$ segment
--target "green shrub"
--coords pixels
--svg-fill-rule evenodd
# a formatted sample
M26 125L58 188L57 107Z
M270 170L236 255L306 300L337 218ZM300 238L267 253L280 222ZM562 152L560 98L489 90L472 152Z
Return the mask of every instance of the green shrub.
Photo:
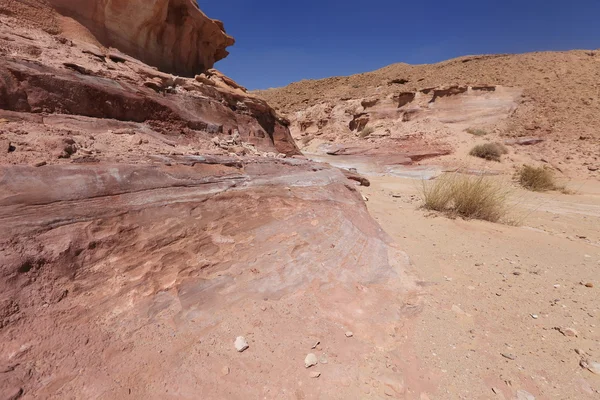
M499 161L502 155L508 153L507 149L503 144L497 143L488 143L477 145L469 152L470 155L488 160Z
M466 132L475 136L483 136L487 135L487 131L484 130L479 128L468 128L466 131Z
M519 182L523 187L529 190L535 191L564 190L565 188L561 187L556 184L553 172L548 167L535 167L528 165L523 165L518 174Z
M451 216L459 216L469 219L476 219L497 222L504 218L507 212L508 191L502 183L489 177L460 175L455 173L442 176L431 182L424 183L422 192L423 208L430 210L443 212Z

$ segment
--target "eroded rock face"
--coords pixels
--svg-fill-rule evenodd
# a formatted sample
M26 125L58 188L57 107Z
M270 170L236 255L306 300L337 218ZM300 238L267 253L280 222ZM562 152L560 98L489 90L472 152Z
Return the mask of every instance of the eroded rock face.
M325 340L341 368L332 365L328 389L303 384L301 389L308 398L322 395L351 397L365 379L379 378L362 372L360 360L381 357L381 349L395 346L395 339L389 336L404 317L397 302L409 288L403 278L404 258L369 215L358 193L338 169L301 160L238 159L184 156L158 158L151 164L120 164L31 166L5 166L0 168L0 279L2 283L0 317L0 363L5 367L0 389L21 388L27 395L48 398L71 396L122 398L132 392L136 397L155 398L161 393L168 398L243 398L276 394L311 377L297 374L307 347L316 339ZM244 335L251 347L241 355L231 345L238 335ZM233 371L227 381L218 379L224 364ZM357 339L349 344L343 333L351 328ZM400 353L385 353L395 359ZM243 385L248 380L262 384ZM272 369L282 372L273 377Z
M168 143L174 152L184 153L210 150L222 153L246 153L235 148L219 149L211 141L216 137L227 138L236 135L245 143L254 147L257 152L291 155L300 154L287 128L288 122L278 116L266 102L250 94L230 79L212 70L196 79L179 77L158 71L141 62L114 49L107 49L82 42L76 42L23 25L21 20L4 17L0 30L2 34L0 52L4 55L0 61L0 109L14 112L4 127L6 132L0 139L15 143L16 152L0 153L0 159L12 163L35 162L56 162L56 157L44 150L38 139L38 134L46 141L61 141L65 135L77 141L79 146L90 154L100 151L104 154L110 153L113 159L122 159L135 149L116 143L107 148L113 135L127 132L126 137L134 136L140 144L140 154L148 150L145 142L155 142L159 147ZM28 131L30 135L20 135L20 131ZM70 115L61 120L56 115Z
M223 59L228 55L226 48L234 44L234 39L225 33L222 23L207 17L198 7L195 0L111 0L47 0L61 14L74 19L91 31L97 40L105 46L114 47L165 72L188 76L193 76L212 67L216 61Z
M355 186L369 182L357 174L303 159L283 120L264 102L213 69L192 78L181 78L159 71L119 51L53 34L50 30L0 12L0 296L0 393L14 397L54 399L74 398L223 399L270 398L353 398L365 384L380 391L391 382L405 383L402 376L379 373L407 358L396 337L418 305L404 303L413 286L403 274L407 260L370 216ZM326 385L319 388L305 371L303 358L309 350L329 360ZM249 346L242 354L231 344L242 335ZM328 354L312 345L318 341L326 343ZM352 330L352 341L343 334Z

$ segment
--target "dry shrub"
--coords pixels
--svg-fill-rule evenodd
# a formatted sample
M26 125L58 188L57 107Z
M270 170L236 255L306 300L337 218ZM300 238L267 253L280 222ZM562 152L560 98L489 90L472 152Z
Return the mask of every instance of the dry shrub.
M475 136L483 136L487 135L487 131L484 130L479 128L468 128L467 130L466 128L466 132Z
M476 157L482 158L487 160L500 161L501 156L508 153L507 148L503 144L495 142L496 143L488 143L477 145L471 150L469 154Z
M508 190L501 182L489 177L461 175L456 173L443 175L433 181L424 183L422 193L423 204L424 208L435 211L443 212L451 216L459 216L469 219L477 219L495 222L502 220L506 216L507 210Z
M364 138L368 136L372 133L374 132L374 128L370 127L364 127L359 133L359 137L362 138Z
M524 165L518 172L519 183L525 188L529 190L536 191L565 190L565 188L556 184L553 172L548 167L535 167L528 165Z

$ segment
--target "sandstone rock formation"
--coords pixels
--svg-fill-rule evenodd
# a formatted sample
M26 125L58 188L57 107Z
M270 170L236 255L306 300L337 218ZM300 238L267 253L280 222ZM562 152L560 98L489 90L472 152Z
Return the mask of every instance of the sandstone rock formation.
M234 39L226 34L221 22L208 18L198 7L195 0L113 0L109 1L87 0L47 0L60 14L74 19L90 31L101 44L108 47L114 47L131 56L158 68L162 71L188 76L192 76L213 67L214 63L228 56L226 48L234 44Z
M155 69L122 52L87 41L75 41L29 18L39 13L42 2L22 3L10 13L0 13L0 332L0 394L13 397L54 399L75 398L237 399L250 398L352 398L365 386L382 396L392 389L400 396L410 378L384 372L389 364L404 362L407 354L394 337L418 307L416 301L405 302L413 288L403 271L408 261L370 216L355 185L369 182L355 173L308 161L301 155L288 130L289 122L275 113L267 104L213 69L192 78L181 78ZM302 360L309 349L329 363L318 370L323 376L316 383L306 371ZM244 336L250 347L240 354L232 344L237 336ZM354 331L351 344L343 332ZM205 39L218 45L220 36Z
M39 147L37 133L49 142L61 141L63 136L69 136L82 151L75 155L93 158L97 151L119 160L129 156L118 143L114 143L113 136L125 133L140 143L140 147L129 150L142 154L148 150L146 144L166 143L176 152L206 149L222 153L247 153L245 149L233 147L228 150L216 147L211 140L216 136L225 137L239 136L242 142L254 147L259 152L290 155L300 154L287 128L288 122L280 117L262 100L248 93L233 81L213 71L196 79L178 77L158 71L122 53L85 43L79 43L38 30L30 30L15 18L6 18L1 28L3 57L0 61L0 108L14 113L4 117L9 123L0 139L7 147L9 141L18 151L1 154L9 163L36 162L57 162L56 157ZM86 133L91 130L96 132L92 138ZM19 134L23 130L30 131L29 135Z
M386 333L400 323L403 315L395 304L407 288L402 277L404 257L391 246L386 236L369 215L359 195L338 169L299 160L244 160L196 156L162 157L149 164L80 164L44 166L5 166L0 168L1 276L0 346L3 394L9 389L22 389L27 395L48 398L82 397L197 398L286 397L284 392L311 378L297 373L304 369L303 356L316 338L327 341L327 350L338 354L329 369L328 386L304 385L297 389L310 398L321 395L350 397L364 379L379 378L371 373L356 381L361 359L382 355L374 346L393 346L393 339ZM231 346L238 333L244 335L252 347L241 355ZM344 332L350 327L361 340L349 347ZM233 371L226 380L219 379L224 364Z

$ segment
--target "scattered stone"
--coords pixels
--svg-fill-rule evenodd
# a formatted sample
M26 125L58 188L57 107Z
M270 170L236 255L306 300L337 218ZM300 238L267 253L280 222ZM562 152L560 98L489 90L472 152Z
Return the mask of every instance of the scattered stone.
M328 363L328 359L326 354L322 354L319 359L319 362L322 364L326 364Z
M516 394L516 399L519 400L535 400L535 396L534 396L530 393L524 390L518 390Z
M463 310L457 305L453 305L451 309L454 312L459 315L468 316L466 317L471 317L471 315L467 313Z
M10 143L9 142L8 149L8 153L14 152L16 149L16 147Z
M353 332L349 331L345 333L345 335L348 339L349 338L353 337Z
M533 319L537 319L540 317L536 314L530 314Z
M67 68L75 71L81 74L86 75L93 75L92 71L78 64L74 63L66 62L67 63L63 63L63 66Z
M514 274L512 275L518 276L522 275L522 273L518 271L516 271L512 273Z
M313 353L310 353L306 356L305 361L305 367L308 368L318 364L318 360L317 356Z
M235 347L238 352L242 352L249 348L249 346L245 338L241 336L240 336L236 338L235 343Z
M364 201L367 202L369 201L369 198L366 196L364 195L362 196Z
M45 161L41 161L36 163L33 165L36 167L41 167L47 165L47 162Z
M263 305L262 307L261 305L261 311L266 311L267 309L267 307Z
M595 166L588 166L588 170L594 172L599 170L599 167Z
M600 375L600 363L598 362L591 361L587 359L582 359L580 362L580 366L584 368L597 375Z
M321 375L321 373L316 371L314 371L310 373L310 378L319 378Z
M516 358L516 356L512 354L510 354L502 353L501 355L505 358L506 358L510 360L515 360Z
M322 342L318 341L310 348L312 349L316 349L316 347Z
M593 288L594 286L594 284L590 282L586 283L583 285L588 288Z
M555 284L554 287L555 288L557 289L561 287L560 286L559 284Z
M224 366L226 367L223 367L222 372L223 375L229 375L230 371L230 368L228 366Z
M578 331L572 328L566 328L556 327L553 329L557 330L565 336L570 337L578 337L579 334Z

